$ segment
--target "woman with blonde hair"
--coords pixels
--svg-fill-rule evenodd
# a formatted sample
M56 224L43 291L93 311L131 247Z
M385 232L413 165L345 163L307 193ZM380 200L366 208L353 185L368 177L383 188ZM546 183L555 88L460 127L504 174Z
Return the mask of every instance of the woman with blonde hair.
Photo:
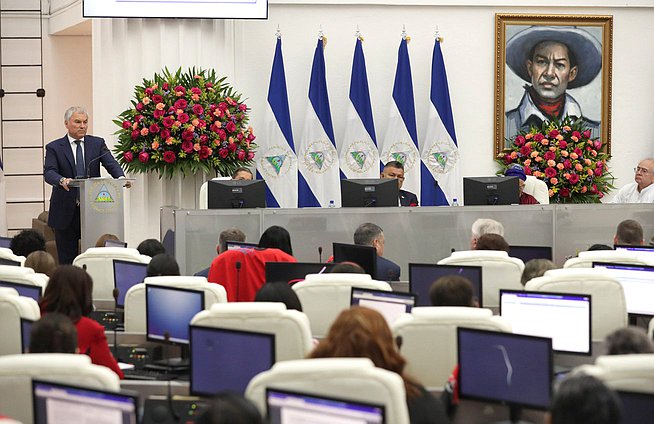
M421 384L404 372L406 361L399 352L392 335L391 331L382 315L377 311L363 307L353 307L340 313L332 325L326 338L322 340L310 355L311 358L343 357L363 357L368 358L378 367L397 373L403 378L405 386L411 424L441 424L450 422L447 418L441 401L431 396Z

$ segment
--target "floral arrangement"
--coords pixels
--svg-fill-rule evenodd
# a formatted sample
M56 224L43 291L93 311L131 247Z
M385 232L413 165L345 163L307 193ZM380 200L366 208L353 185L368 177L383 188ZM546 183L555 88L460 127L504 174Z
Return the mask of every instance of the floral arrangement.
M121 128L116 132L118 140L114 150L119 161L127 171L135 173L157 172L161 176L171 177L177 172L194 174L199 171L208 172L214 171L217 175L230 176L237 168L250 165L254 157L255 137L252 128L247 125L249 120L247 105L241 101L241 96L225 81L225 77L218 79L214 70L197 70L193 68L183 73L180 67L173 75L166 68L159 74L155 73L152 80L144 79L141 85L136 86L131 107L120 114L113 122Z
M598 139L592 139L590 129L584 127L583 120L566 117L562 120L545 121L540 128L534 126L527 132L521 132L511 140L509 148L500 154L496 161L502 169L497 173L503 173L509 165L518 163L524 167L525 174L534 176L546 182L549 188L550 203L597 203L613 186L613 177L606 164L610 157L603 149L603 143Z

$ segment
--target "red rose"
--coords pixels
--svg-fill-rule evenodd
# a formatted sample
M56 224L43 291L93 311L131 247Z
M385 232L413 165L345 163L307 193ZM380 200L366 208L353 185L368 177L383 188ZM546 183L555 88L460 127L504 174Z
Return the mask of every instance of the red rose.
M228 156L229 152L230 151L226 148L220 148L218 152L221 157L222 158L226 158Z
M218 105L218 109L222 111L223 111L227 110L228 106L227 103L223 102L220 102Z
M151 88L147 88L145 89L145 93L147 96L151 96L153 93L153 89Z
M143 163L147 163L149 159L149 155L148 153L143 151L139 153L139 161Z
M583 152L580 148L575 148L573 152L579 156L580 156L584 153Z
M144 116L142 115L137 115L135 118L135 122L138 123L140 123L144 118Z
M535 140L533 141L540 142L544 138L543 134L542 134L539 133L535 135L533 139Z
M174 118L170 116L166 116L163 120L163 126L166 128L171 128L173 125L175 121L175 119Z
M204 112L204 108L200 105L199 104L195 104L192 109L194 114L199 115L200 115Z
M559 143L559 147L562 149L568 148L567 147L567 142L565 140L561 140Z
M242 111L246 111L247 109L247 105L243 103L239 105L239 110Z
M600 168L596 168L594 171L594 175L598 177L602 175L602 169Z
M169 90L169 84L167 83L163 83L162 85L162 89L165 90Z
M595 149L599 149L598 150L602 147L602 144L600 140L595 140L594 145Z
M571 174L570 175L569 181L571 184L575 184L579 182L580 178L578 174L574 173L573 173Z
M165 151L163 155L163 160L168 163L174 163L176 159L176 156L174 152L170 151Z
M520 148L520 153L524 156L528 156L531 152L532 150L530 146L526 145L525 145ZM550 153L552 152L547 152Z
M573 131L572 134L572 136L578 138L576 139L580 139L581 137L581 133L580 135L579 131Z
M132 140L136 140L139 136L140 135L140 131L138 129L134 129L131 134L131 138Z
M544 153L543 158L546 160L554 160L556 157L555 153L551 151L548 151Z
M596 194L598 193L598 189L596 184L593 184L590 189L590 190L592 194Z
M224 141L227 138L226 133L224 130L220 129L217 132L218 136L219 134L220 139Z
M192 142L187 140L188 141L183 141L181 145L181 149L188 154L192 153L194 151L194 147Z
M178 99L174 104L174 108L177 109L185 109L188 105L187 101L184 99Z
M124 152L123 157L123 159L127 162L132 162L134 158L133 155L134 154L130 151L126 151L128 152Z
M191 90L192 94L200 95L201 94L201 90L200 89L196 87L192 87Z
M243 150L238 149L237 156L240 161L245 160L246 156L246 152Z
M163 101L163 97L160 95L157 94L152 96L152 101L156 104L161 103Z
M236 129L236 125L232 122L231 121L227 123L226 128L228 132L234 132Z
M240 142L243 138L243 134L242 133L238 133L236 137Z
M204 120L200 119L199 119L197 127L200 128L205 128L206 126L206 122Z
M550 167L547 167L545 170L545 175L549 178L553 178L555 175L556 177L557 172L554 168Z
M567 160L564 160L563 165L564 163L564 168L566 169L570 169L572 167L572 163L569 159L565 159Z
M256 136L253 134L249 134L247 138L247 140L251 141L251 142L255 140Z
M561 190L559 192L560 196L563 197L569 197L570 195L570 191L566 188L561 188Z
M512 161L512 159L510 155L508 154L506 154L503 159L505 164L507 165L511 163Z
M200 159L205 159L209 157L211 155L212 151L209 147L205 146L201 146L201 148L199 152L199 155Z
M123 129L127 129L131 128L132 124L128 121L127 120L122 122L122 127Z
M205 84L205 88L208 88L213 87L213 84L210 82L206 82Z
M163 110L155 109L153 113L154 118L159 119L164 116L165 112Z
M208 140L208 139L207 135L204 134L199 137L200 144L207 144Z
M591 134L591 131L589 130L587 130L583 132L583 136L586 138L590 138Z
M518 135L515 139L514 144L519 147L523 146L525 144L525 140L524 136L520 135Z
M186 91L185 87L184 87L180 85L179 85L174 88L175 93L176 92L181 92L185 94L186 92Z
M149 126L149 132L151 133L155 133L155 134L159 132L160 130L159 126L157 124L153 124Z
M194 136L194 133L191 131L184 131L182 134L182 140L186 141L190 141L193 140Z
M160 131L160 136L163 141L167 140L171 135L170 131L166 129L164 129Z
M136 107L136 108L138 111L142 111L144 107L143 103L139 102Z
M555 129L554 129L549 132L549 136L550 138L554 138L559 135L559 131Z
M228 145L228 147L231 152L235 152L236 151L238 147L236 143L232 143Z
M179 122L183 124L189 121L189 117L188 114L184 113L182 113L176 118L180 121Z
M247 160L251 160L253 159L255 155L254 152L251 151L247 153Z
M210 126L210 130L213 132L217 132L216 133L220 130L219 129L216 123L214 123Z

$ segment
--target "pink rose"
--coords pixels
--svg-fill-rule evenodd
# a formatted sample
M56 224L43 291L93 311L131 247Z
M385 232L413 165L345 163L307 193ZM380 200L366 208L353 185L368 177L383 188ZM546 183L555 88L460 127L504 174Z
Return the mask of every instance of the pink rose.
M230 143L228 147L231 152L235 152L236 151L238 147L236 143Z
M151 88L147 88L145 89L145 93L147 96L151 96L153 93L153 89Z
M124 152L123 157L123 159L127 162L132 162L134 158L133 155L134 154L130 151L126 151L128 152Z
M228 109L228 105L224 102L220 102L218 105L218 109L224 112L224 111Z
M162 89L165 90L169 90L169 85L167 82L162 84Z
M123 129L128 129L130 128L132 124L129 121L125 120L127 121L123 121L122 126Z
M199 142L202 144L207 144L208 140L208 139L207 135L203 134L199 137Z
M565 161L564 159L563 165L564 163L564 168L566 169L570 169L572 166L572 162L570 160L566 159Z
M243 103L239 105L239 110L244 112L245 111L247 110L247 105Z
M580 178L578 174L574 173L570 175L570 179L569 180L571 184L575 184L579 182Z
M580 156L584 153L583 152L580 148L575 148L574 151L575 154L579 156Z
M181 149L188 154L192 153L194 149L193 143L192 142L187 140L188 141L183 141L181 145Z
M246 156L246 152L243 150L238 149L237 156L240 161L245 160Z
M149 155L148 153L143 151L139 153L139 161L143 163L147 163L149 159Z
M602 169L600 168L596 168L594 171L594 175L598 177L602 175Z
M174 163L176 159L176 156L174 152L170 151L165 151L163 155L163 160L168 163Z
M136 108L138 111L142 111L144 107L143 103L139 102L136 106Z
M590 138L591 134L591 131L589 130L587 130L583 132L583 136L586 138Z
M184 94L186 93L186 91L185 87L179 85L175 87L174 90L177 94L177 92Z
M255 155L254 152L250 151L247 154L247 160L251 160L253 159ZM527 167L525 171L527 174L527 170L529 170L529 175L531 174L531 170L528 168Z
M594 145L595 149L599 150L602 146L602 144L600 140L595 140Z
M196 87L192 87L191 90L192 93L197 95L201 94L201 90L200 89Z
M581 138L581 133L580 135L579 131L573 131L572 133L572 137L576 137L577 139Z

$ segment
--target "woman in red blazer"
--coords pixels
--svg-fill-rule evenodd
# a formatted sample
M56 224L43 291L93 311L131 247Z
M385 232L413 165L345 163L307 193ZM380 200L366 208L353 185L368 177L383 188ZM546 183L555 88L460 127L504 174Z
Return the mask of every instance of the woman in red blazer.
M57 268L50 279L40 304L42 315L51 312L58 312L68 316L75 324L78 335L78 344L79 352L88 355L94 364L108 367L116 373L120 378L124 376L110 350L106 339L104 327L87 316L93 311L92 296L93 282L89 274L84 270L74 266L64 265Z

